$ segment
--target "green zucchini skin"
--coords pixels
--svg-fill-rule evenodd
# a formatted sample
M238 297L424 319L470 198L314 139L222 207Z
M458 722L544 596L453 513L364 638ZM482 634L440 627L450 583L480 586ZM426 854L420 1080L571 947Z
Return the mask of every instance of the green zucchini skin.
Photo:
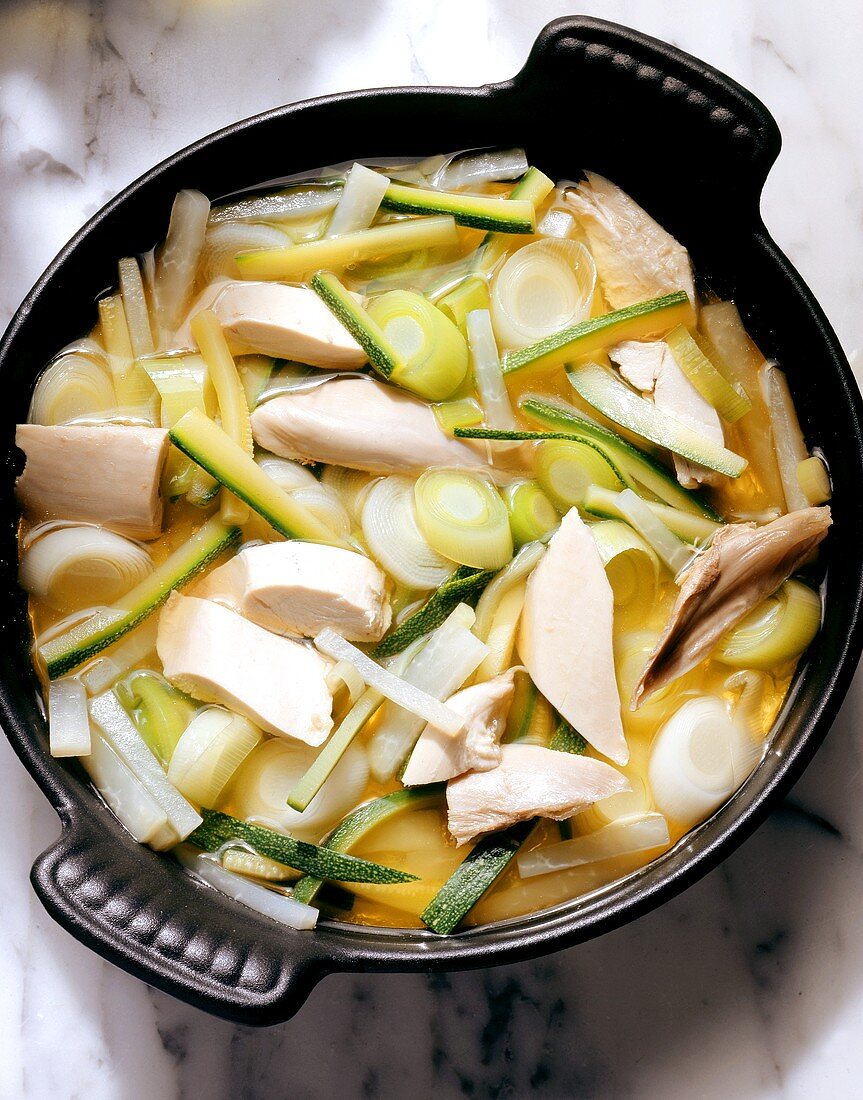
M239 527L214 526L214 537L204 539L199 556L191 561L186 569L166 578L163 586L155 597L145 603L120 613L118 617L108 617L102 612L40 647L40 655L45 662L48 678L53 680L66 674L120 639L162 606L173 590L184 586L230 547L237 544L242 534ZM134 591L123 598L134 596ZM143 583L152 581L152 577Z
M431 901L421 915L421 919L430 930L440 935L448 935L453 931L507 867L538 821L534 818L514 825L504 831L489 835L480 840Z
M567 722L562 718L560 718L554 734L549 744L549 749L579 755L583 755L586 751L589 743Z
M311 287L365 351L372 366L383 378L388 379L399 366L399 358L395 350L391 348L379 328L368 315L365 309L355 301L334 274L320 270L310 280Z
M530 234L535 231L535 213L532 202L482 196L454 194L391 182L384 195L380 206L398 212L418 215L435 214L450 214L457 224L473 228L506 233Z
M445 793L445 784L435 784L427 786L401 790L379 797L351 812L334 830L323 844L323 850L345 853L373 828L403 811L427 809L439 804ZM310 872L299 880L294 887L293 896L296 900L311 904L328 875L317 876ZM405 881L415 877L407 875Z
M391 634L380 642L370 654L375 659L380 660L400 653L418 638L441 625L458 604L473 596L480 594L495 575L495 571L482 570L460 565L439 587L424 605L406 620Z
M210 809L202 809L203 823L186 838L188 842L208 851L216 850L228 841L240 838L253 846L259 853L300 871L344 882L359 882L389 884L415 881L417 877L388 867L290 837Z

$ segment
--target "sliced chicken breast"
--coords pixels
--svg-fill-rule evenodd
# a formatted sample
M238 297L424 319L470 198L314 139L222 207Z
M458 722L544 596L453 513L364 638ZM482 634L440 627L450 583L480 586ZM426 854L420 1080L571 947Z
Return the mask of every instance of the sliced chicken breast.
M184 596L173 592L160 615L156 649L166 677L176 686L201 701L221 704L243 715L271 734L295 739L317 747L325 740L332 728L332 698L325 679L330 664L309 646L272 634L230 610L208 600Z
M379 641L390 625L391 615L384 574L371 560L356 552L329 546L292 541L248 547L222 566L210 573L196 588L194 594L223 604L257 625L278 634L291 634L312 637L325 627L331 627L348 640L371 643Z
M548 549L528 580L525 602L520 621L518 651L538 689L569 723L594 747L618 764L626 764L629 755L622 724L612 648L613 593L590 531L574 507L567 513L549 544Z
M514 693L514 668L489 680L460 690L447 700L447 706L465 718L466 726L460 735L450 736L430 725L426 726L413 750L403 776L404 786L413 786L444 781L469 771L484 771L496 767L501 759L500 741Z
M585 172L586 180L566 191L565 198L586 233L605 298L611 308L616 309L679 290L685 290L694 306L696 302L691 262L687 250L640 207L631 197L610 181L592 172Z
M16 430L16 444L26 455L26 465L16 484L16 496L29 520L60 519L96 523L133 538L154 539L161 533L162 511L160 480L169 447L167 430L156 428L109 425L97 426L20 424Z
M721 528L714 536L709 547L695 558L683 575L680 591L667 624L636 685L632 699L633 709L645 697L684 674L708 657L720 638L763 600L772 594L812 553L825 536L832 521L828 506L800 510L780 517L761 527L750 524L732 524Z
M310 390L280 396L262 404L252 414L252 430L258 445L278 455L308 463L322 462L381 474L420 472L431 466L478 468L485 466L484 458L469 446L446 435L440 428L429 405L393 387L369 379L352 377L332 380Z
M630 789L629 781L611 766L588 757L555 751L535 745L509 744L502 746L501 764L489 771L474 772L449 781L447 788L448 828L459 846L485 833L497 831L512 824L538 816L555 820L564 820L585 809L598 800Z

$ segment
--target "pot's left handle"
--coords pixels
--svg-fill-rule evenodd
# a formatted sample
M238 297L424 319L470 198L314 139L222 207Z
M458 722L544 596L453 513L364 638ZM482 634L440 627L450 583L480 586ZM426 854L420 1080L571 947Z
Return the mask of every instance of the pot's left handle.
M292 1017L327 970L309 933L282 928L192 879L171 861L137 845L113 823L88 814L69 823L60 838L36 860L30 876L35 890L49 914L74 936L102 956L151 985L214 1014L245 1024L273 1024Z

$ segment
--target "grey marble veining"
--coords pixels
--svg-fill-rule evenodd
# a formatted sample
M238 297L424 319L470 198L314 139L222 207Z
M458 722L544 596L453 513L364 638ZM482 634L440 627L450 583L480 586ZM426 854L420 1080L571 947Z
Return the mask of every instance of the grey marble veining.
M748 1098L856 1097L863 1068L863 800L861 793L863 682L859 677L826 744L785 805L723 866L663 909L601 939L537 962L464 975L333 976L323 981L295 1020L267 1032L238 1028L184 1007L103 963L49 921L26 884L31 859L56 836L57 821L5 742L0 742L4 795L0 802L0 935L0 1098L192 1098L442 1097ZM280 103L347 88L402 83L484 83L516 72L541 26L564 10L551 0L354 1L204 0L6 0L0 10L0 310L4 320L63 242L110 196L161 158L212 129ZM764 219L825 306L853 363L861 365L863 278L863 20L857 0L815 5L798 0L610 0L582 5L582 10L637 26L709 60L757 92L777 116L786 145L765 189ZM562 141L577 132L578 105L560 120Z

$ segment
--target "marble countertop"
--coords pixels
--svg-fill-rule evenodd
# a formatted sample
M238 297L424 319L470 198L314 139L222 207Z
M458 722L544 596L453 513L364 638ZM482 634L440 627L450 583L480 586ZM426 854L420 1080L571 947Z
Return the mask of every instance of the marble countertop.
M168 999L98 959L50 921L27 884L31 860L57 836L57 820L4 741L0 740L4 795L0 802L0 1036L0 1098L222 1098L442 1096L633 1099L858 1097L863 1066L863 799L860 794L863 690L860 674L823 749L791 795L754 837L712 874L664 908L602 939L534 963L452 976L335 976L325 979L293 1022L263 1032L232 1026ZM206 132L272 106L327 92L387 84L477 84L508 77L520 67L538 30L563 11L558 0L353 0L4 0L0 18L0 313L3 323L59 247L88 216L147 167ZM607 0L582 5L587 12L638 27L704 58L754 90L776 114L786 144L764 194L765 221L826 308L852 361L863 371L863 114L863 23L858 0L816 5L798 0Z

